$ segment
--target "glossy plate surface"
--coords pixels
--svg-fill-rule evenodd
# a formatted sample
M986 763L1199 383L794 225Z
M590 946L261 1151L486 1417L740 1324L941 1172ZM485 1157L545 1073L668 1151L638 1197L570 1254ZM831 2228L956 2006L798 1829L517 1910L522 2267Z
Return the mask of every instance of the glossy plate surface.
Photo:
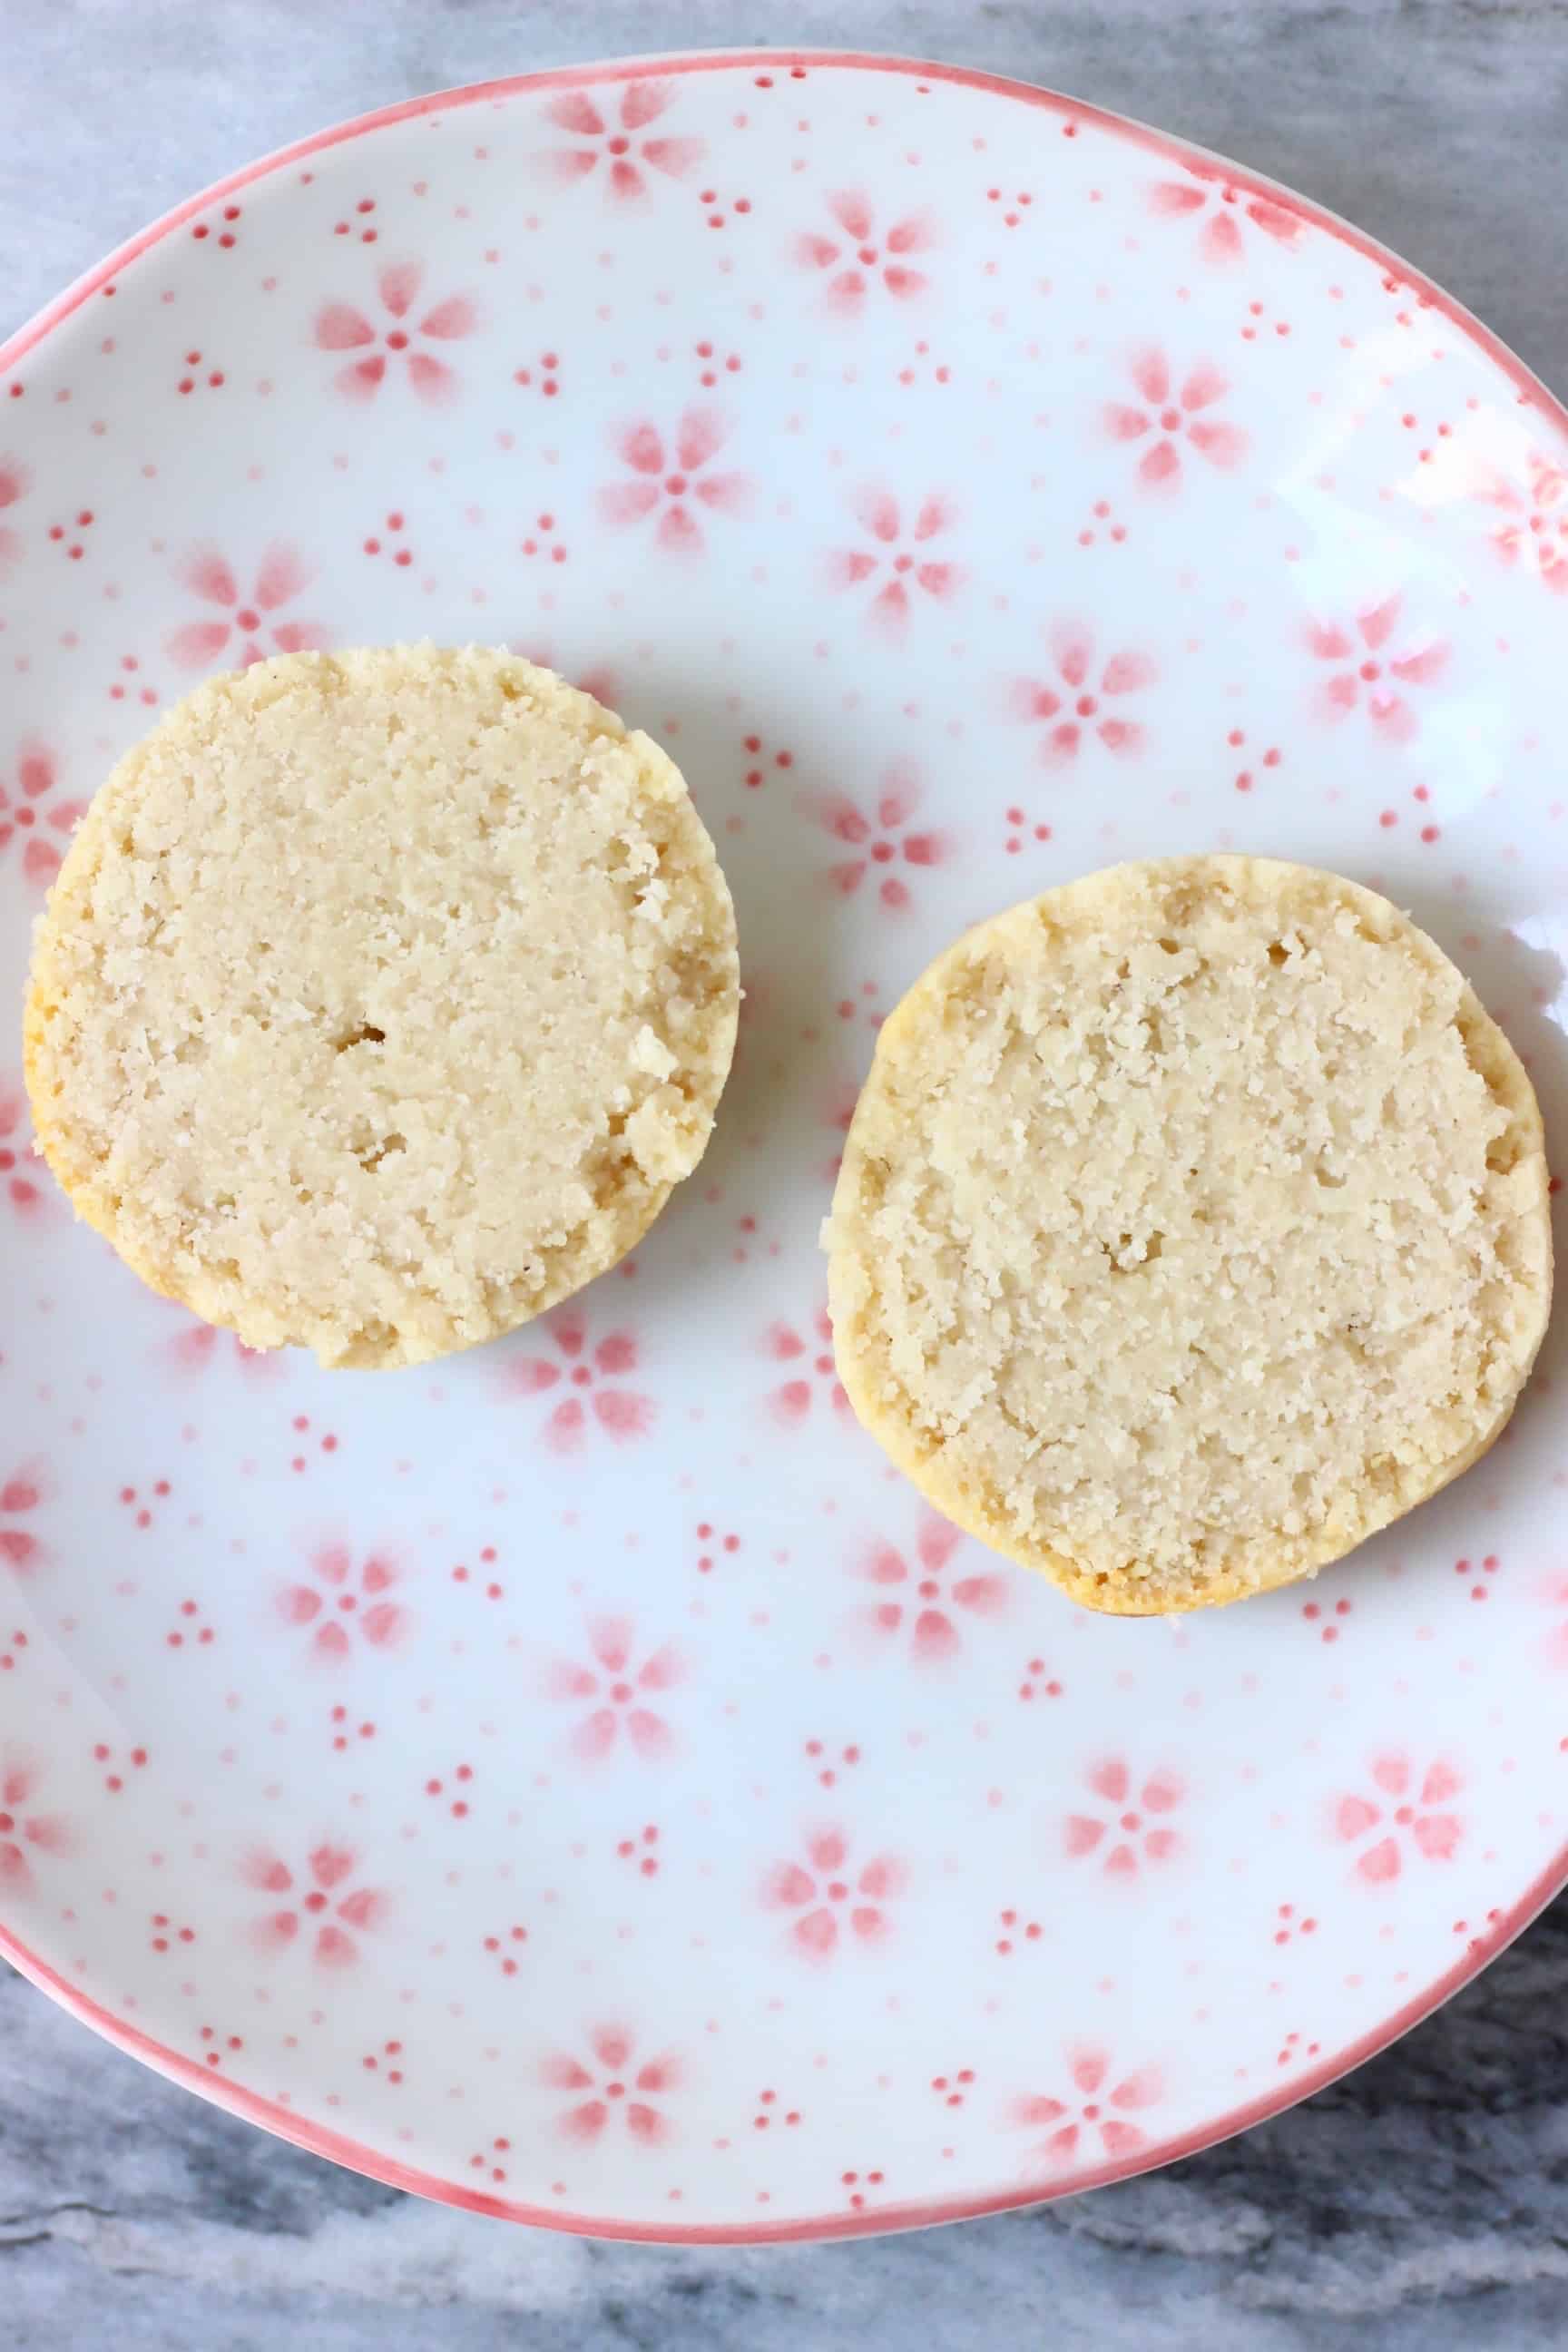
M1527 1057L1559 1137L1563 1109L1565 419L1521 368L1434 289L1318 210L1220 163L1048 94L928 67L777 54L627 63L445 95L329 132L192 201L81 284L0 356L0 957L15 1009L34 914L73 820L116 754L204 672L294 646L410 638L504 640L565 670L664 738L685 767L735 886L749 993L740 1059L710 1159L628 1266L513 1340L425 1371L369 1377L255 1358L146 1293L69 1214L29 1155L14 1024L0 1110L6 1332L0 1385L0 1950L110 2037L243 2114L392 2180L501 2215L637 2236L738 2238L853 2231L993 2209L1156 2164L1290 2101L1413 2021L1521 1925L1568 1867L1568 1584L1559 1544L1568 1456L1548 1358L1504 1444L1450 1493L1315 1585L1184 1622L1097 1622L934 1519L853 1424L834 1381L816 1234L879 1015L965 921L1119 856L1225 845L1323 862L1388 890L1458 958Z

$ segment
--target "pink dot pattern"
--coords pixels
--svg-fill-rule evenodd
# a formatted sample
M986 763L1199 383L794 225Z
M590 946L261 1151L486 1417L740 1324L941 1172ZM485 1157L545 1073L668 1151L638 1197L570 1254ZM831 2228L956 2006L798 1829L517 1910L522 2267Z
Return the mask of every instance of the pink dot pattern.
M1128 2173L1275 2108L1406 2022L1485 1958L1562 1877L1568 1831L1568 1621L1554 1346L1503 1447L1445 1496L1317 1585L1207 1619L1125 1624L1089 1618L932 1516L857 1429L836 1376L815 1235L879 1022L925 961L970 919L1117 856L1226 845L1323 861L1389 890L1457 954L1531 1063L1560 1137L1565 800L1555 779L1568 544L1564 418L1430 287L1280 190L1082 109L957 74L762 55L545 76L398 112L198 198L0 355L0 959L16 1002L33 916L94 784L160 709L212 670L333 642L484 638L548 659L663 737L685 766L735 886L748 988L738 1066L709 1159L630 1263L502 1346L371 1383L252 1354L142 1290L67 1212L36 1162L16 1064L0 1070L0 1243L11 1314L0 1371L0 1948L90 2021L224 2103L343 2159L478 2210L655 2237L828 2234L1003 2205Z

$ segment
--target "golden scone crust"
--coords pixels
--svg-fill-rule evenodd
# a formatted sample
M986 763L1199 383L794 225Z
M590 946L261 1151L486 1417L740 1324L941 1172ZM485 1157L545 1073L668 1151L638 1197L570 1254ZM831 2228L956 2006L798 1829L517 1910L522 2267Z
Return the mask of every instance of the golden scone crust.
M734 919L728 887L678 769L657 745L557 677L503 651L422 646L285 656L203 684L121 761L89 807L39 919L26 1017L26 1076L40 1148L76 1208L150 1285L259 1348L308 1344L327 1366L385 1367L433 1359L513 1328L606 1270L637 1242L705 1148L733 1049L739 992Z
M853 1120L826 1236L837 1365L857 1413L900 1466L957 1523L1101 1612L1154 1614L1232 1601L1310 1575L1446 1485L1489 1448L1507 1423L1547 1325L1552 1268L1541 1113L1517 1055L1439 948L1385 899L1337 876L1275 860L1215 856L1125 864L1048 892L970 931L927 970L888 1020Z

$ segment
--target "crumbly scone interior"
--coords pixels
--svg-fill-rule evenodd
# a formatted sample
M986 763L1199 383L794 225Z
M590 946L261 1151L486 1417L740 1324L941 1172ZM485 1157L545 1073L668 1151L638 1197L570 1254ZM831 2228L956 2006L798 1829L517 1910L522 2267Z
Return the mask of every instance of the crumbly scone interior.
M732 1049L738 989L732 912L709 840L670 761L574 688L510 656L425 647L289 658L204 688L122 763L90 810L52 896L37 943L29 1020L29 1082L47 1156L80 1208L151 1281L262 1346L304 1339L334 1364L416 1360L509 1328L620 1257L702 1152Z
M1003 1549L1100 1589L1100 1606L1173 1606L1216 1580L1241 1591L1305 1571L1421 1498L1493 1435L1516 1395L1544 1328L1551 1263L1539 1113L1518 1061L1448 960L1385 900L1314 870L1231 857L1123 867L1054 892L972 932L918 984L887 1025L854 1124L829 1230L834 1314L847 1384L872 1427L939 1501L983 1524Z

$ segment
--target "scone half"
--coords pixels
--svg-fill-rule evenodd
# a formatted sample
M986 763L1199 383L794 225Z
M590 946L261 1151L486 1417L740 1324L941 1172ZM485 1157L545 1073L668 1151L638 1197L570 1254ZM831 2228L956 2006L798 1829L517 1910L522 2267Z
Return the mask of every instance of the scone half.
M930 967L887 1021L852 1123L826 1236L837 1366L857 1413L894 1460L954 1521L1098 1611L1155 1614L1232 1601L1309 1576L1434 1493L1483 1454L1507 1423L1546 1328L1552 1270L1541 1113L1519 1058L1449 959L1387 899L1332 874L1269 859L1205 856L1122 865L1052 890L971 930Z

